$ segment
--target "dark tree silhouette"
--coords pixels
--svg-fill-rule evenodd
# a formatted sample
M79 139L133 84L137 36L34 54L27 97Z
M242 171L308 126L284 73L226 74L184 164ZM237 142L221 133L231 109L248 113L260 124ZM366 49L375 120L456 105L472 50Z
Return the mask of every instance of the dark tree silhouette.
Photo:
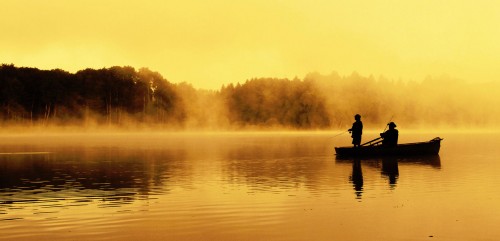
M138 121L159 121L163 123L173 120L182 120L176 112L176 102L178 98L173 86L157 73L152 72L146 69L141 69L138 73L133 67L114 67L107 69L86 69L73 74L58 69L49 71L32 68L17 68L12 65L1 65L0 70L0 100L1 106L0 119L12 121L35 121L44 123L49 122L82 121L90 116L103 124L120 124L123 117L131 116Z
M156 126L195 128L222 128L271 127L303 129L349 128L353 113L362 114L365 127L385 126L393 115L400 126L438 125L475 127L494 126L500 121L499 99L490 92L500 87L494 83L471 84L447 77L434 78L430 77L419 83L411 81L404 82L383 78L365 77L355 73L348 76L341 76L336 73L325 75L310 73L302 80L297 78L291 79L261 78L248 80L241 84L230 84L217 91L199 90L186 83L172 84L158 73L145 68L137 70L131 67L115 67L99 69L84 69L73 74L59 69L43 70L4 64L0 66L0 120L7 124L54 124L58 125L95 123L99 125L119 125L136 124Z

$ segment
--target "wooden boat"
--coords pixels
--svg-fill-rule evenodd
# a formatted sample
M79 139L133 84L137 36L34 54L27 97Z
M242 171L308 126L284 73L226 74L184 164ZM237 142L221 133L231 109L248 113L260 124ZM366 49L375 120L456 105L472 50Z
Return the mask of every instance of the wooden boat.
M363 144L359 147L335 147L335 151L337 156L343 157L360 156L385 156L389 155L400 156L425 155L438 155L440 148L440 143L442 138L437 137L427 142L419 142L413 143L399 144L393 147L383 146L381 143L381 138L378 138Z

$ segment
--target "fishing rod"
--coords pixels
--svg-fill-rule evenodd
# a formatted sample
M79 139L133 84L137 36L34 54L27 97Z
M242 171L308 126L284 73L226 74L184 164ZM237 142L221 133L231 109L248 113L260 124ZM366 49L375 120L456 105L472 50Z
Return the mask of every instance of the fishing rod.
M387 123L382 133L384 133L386 130L388 126L388 125ZM388 123L390 123L392 120L394 116L395 115L392 115Z
M385 132L387 128L388 124L387 124L384 129L382 133L381 132L381 137L379 137L377 138L362 144L360 145L362 146L371 145L375 145L381 142L380 138L381 139L383 139L382 134L385 133ZM394 115L392 115L388 123L390 123L394 117Z

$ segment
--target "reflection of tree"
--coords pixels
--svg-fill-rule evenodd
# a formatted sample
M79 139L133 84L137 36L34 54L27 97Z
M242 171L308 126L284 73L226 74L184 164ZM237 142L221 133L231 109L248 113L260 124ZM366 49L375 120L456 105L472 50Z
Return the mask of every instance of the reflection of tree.
M310 149L299 143L288 143L280 145L276 143L269 143L266 145L250 145L231 148L225 155L227 155L227 160L224 164L223 169L224 175L228 182L239 185L243 184L252 190L265 191L282 191L305 186L312 189L317 189L318 178L326 168L323 160L310 155Z
M35 201L41 198L66 199L81 203L87 201L97 199L123 204L134 201L137 196L146 197L167 191L169 179L174 172L180 175L185 172L183 164L185 153L139 152L124 152L114 149L94 152L83 150L74 150L70 153L64 153L40 155L34 155L0 156L0 195L5 203L22 202L29 200Z

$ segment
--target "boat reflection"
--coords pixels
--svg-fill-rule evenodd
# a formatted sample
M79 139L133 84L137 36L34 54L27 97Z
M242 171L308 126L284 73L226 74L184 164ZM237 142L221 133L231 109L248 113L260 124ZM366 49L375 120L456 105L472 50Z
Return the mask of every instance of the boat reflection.
M440 156L438 155L427 155L429 156L423 155L425 156L416 156L404 157L397 158L398 162L402 164L421 165L431 166L431 167L439 169L441 168L441 163Z
M345 158L336 156L335 161L337 163L350 163L356 159L369 166L373 166L378 167L380 162L384 160L396 160L398 163L406 165L415 165L430 166L434 168L441 169L441 161L439 155L424 155L422 156L410 156L406 157L394 156L386 156L374 158Z
M355 191L356 199L361 199L363 192L363 183L364 185L363 176L362 165L372 168L380 169L380 173L384 176L388 178L388 183L391 188L395 188L399 177L399 165L416 165L429 166L433 168L439 169L441 168L441 164L439 155L433 155L431 156L415 156L407 157L387 156L376 158L369 158L365 159L355 158L336 158L336 163L343 164L352 163L352 172L349 178L349 180L352 184Z

